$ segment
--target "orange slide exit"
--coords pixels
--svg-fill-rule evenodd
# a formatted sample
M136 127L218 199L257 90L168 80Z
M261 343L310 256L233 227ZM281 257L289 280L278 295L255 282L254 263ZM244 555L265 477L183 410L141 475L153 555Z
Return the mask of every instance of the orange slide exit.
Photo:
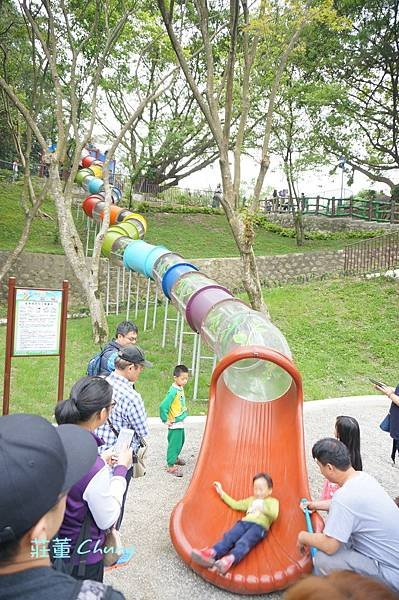
M264 347L250 346L236 349L219 362L213 374L210 388L209 411L200 452L191 482L184 497L176 506L171 516L170 527L172 541L178 553L189 566L210 583L230 591L242 594L261 594L284 588L293 583L300 575L311 571L312 563L309 555L302 555L296 547L297 533L306 528L304 515L299 506L300 498L310 498L305 460L302 409L303 400L301 377L293 362L278 352ZM219 480L226 492L236 499L252 496L252 476L260 471L268 471L274 480L273 495L280 501L280 514L266 539L256 546L242 562L235 566L224 576L191 562L191 549L213 545L243 514L231 509L220 499L212 485L215 480ZM227 388L221 375L226 368L236 362L248 358L257 358L273 362L287 371L292 377L291 387L283 396L271 402L252 402L236 396ZM314 529L320 531L323 523L319 515L312 515Z

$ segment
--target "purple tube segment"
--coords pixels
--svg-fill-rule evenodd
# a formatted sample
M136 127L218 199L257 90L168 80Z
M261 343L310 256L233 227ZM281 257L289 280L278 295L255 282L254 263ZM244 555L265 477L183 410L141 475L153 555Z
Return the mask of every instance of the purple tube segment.
M189 300L186 309L186 319L191 328L198 333L200 332L201 326L208 313L218 302L232 298L233 296L231 292L223 286L217 284L215 285L209 285L194 293Z

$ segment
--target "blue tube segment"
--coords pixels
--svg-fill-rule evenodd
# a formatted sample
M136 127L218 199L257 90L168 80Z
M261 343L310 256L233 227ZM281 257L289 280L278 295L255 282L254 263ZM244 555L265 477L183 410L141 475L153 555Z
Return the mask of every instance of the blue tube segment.
M115 198L115 203L119 203L122 197L122 193L120 189L119 188L114 186L113 188L112 186L112 197Z
M103 191L104 186L103 181L102 179L96 177L90 181L88 185L88 190L91 194L95 194L99 192Z
M162 255L169 252L169 250L162 246L156 246L147 243L141 240L134 241L124 250L123 261L125 268L138 272L148 278L152 276L153 267L158 258Z
M170 293L173 286L178 279L184 274L188 272L200 270L197 267L190 263L186 262L182 262L171 266L164 274L162 281L162 286L163 292L170 301Z

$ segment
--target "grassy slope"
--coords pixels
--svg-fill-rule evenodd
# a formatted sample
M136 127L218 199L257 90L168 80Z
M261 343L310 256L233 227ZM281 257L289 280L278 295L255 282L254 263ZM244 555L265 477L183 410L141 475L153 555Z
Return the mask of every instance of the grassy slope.
M374 393L366 377L375 377L393 385L397 383L397 354L396 341L399 335L398 305L399 295L398 284L392 281L378 280L365 281L335 280L288 286L266 291L265 296L275 324L279 326L287 338L304 381L305 400L310 400L328 397ZM57 382L57 358L19 358L13 360L11 410L37 412L50 418L55 401ZM165 350L161 349L162 315L161 310L156 329L140 334L140 343L156 366L143 372L138 385L151 415L157 415L158 405L170 383L170 372L176 361L177 353L170 338ZM90 336L90 322L87 318L68 321L68 340L65 390L69 390L72 383L84 373L88 359L95 353ZM206 401L190 401L188 406L192 415L206 412ZM201 379L200 396L206 398L210 372L207 364ZM0 376L2 377L4 361L5 327L0 329ZM109 317L111 332L125 315ZM191 355L186 345L183 360L189 362ZM140 330L143 325L143 313L141 310L137 320ZM187 398L192 396L192 381L187 386Z
M192 258L225 257L238 256L237 248L227 225L225 217L221 215L181 214L171 214L160 213L148 215L148 232L146 238L152 244L163 244L186 257ZM308 240L302 248L298 249L295 240L282 237L258 228L254 248L256 255L270 255L327 249L336 249L341 248L348 243L347 240Z
M225 218L221 215L179 214L156 213L147 215L148 227L147 241L153 244L164 244L172 250L188 258L199 258L233 256L238 256L238 252ZM8 250L14 247L19 239L23 226L23 214L20 204L20 196L22 192L22 182L12 184L1 182L0 187L0 250ZM62 254L63 250L58 239L58 227L53 203L49 200L43 204L42 211L51 218L43 216L35 219L25 251ZM281 254L299 251L294 239L288 239L258 228L254 249L257 255ZM306 242L300 251L309 251L341 248L348 242L344 240L314 240ZM79 228L83 229L82 221L78 220Z

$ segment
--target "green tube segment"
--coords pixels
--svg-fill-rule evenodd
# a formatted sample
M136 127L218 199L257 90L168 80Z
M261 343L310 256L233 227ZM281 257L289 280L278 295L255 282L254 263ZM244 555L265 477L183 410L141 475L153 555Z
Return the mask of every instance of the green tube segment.
M104 237L102 248L101 252L104 257L110 257L112 249L116 240L122 237L126 237L132 240L139 239L139 234L138 229L133 222L128 222L122 224L114 225L110 227Z
M112 228L109 228L105 234L101 249L101 253L103 257L109 258L110 256L112 247L115 241L121 237L121 235L119 231L112 231Z
M94 176L94 175L93 171L89 168L83 168L85 169L80 169L77 173L75 177L75 181L78 185L82 185L83 180L88 176Z

